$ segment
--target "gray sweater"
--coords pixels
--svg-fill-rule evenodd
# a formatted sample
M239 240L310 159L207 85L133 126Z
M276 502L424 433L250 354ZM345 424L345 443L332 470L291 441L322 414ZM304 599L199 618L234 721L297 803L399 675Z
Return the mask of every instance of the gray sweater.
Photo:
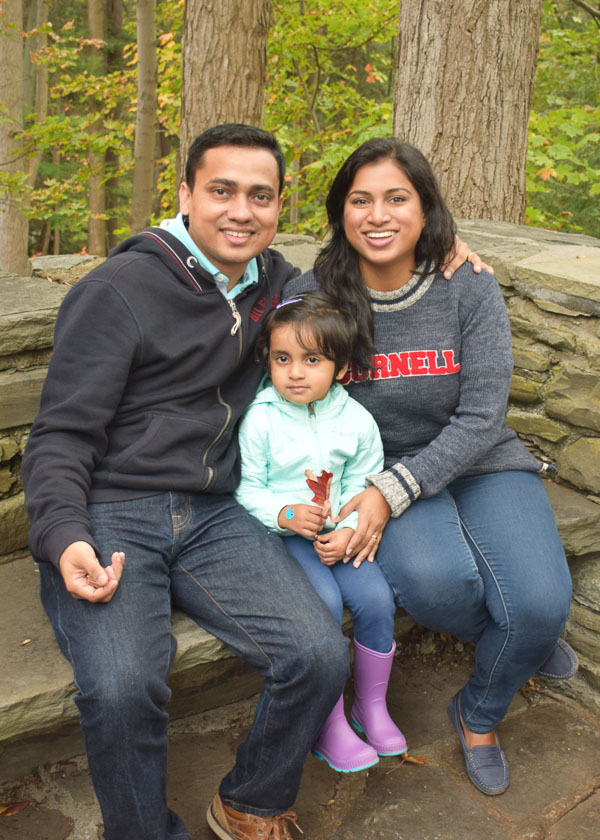
M459 476L515 469L539 472L549 468L539 464L520 442L514 432L506 426L505 416L513 362L511 336L505 304L495 278L487 273L475 275L470 264L464 264L448 282L442 275L414 276L408 284L393 292L370 291L375 337L374 375L370 382L361 381L354 371L343 380L352 396L372 414L379 425L384 447L384 471L367 479L382 492L396 518L419 496L432 497ZM312 270L285 284L284 298L318 286Z

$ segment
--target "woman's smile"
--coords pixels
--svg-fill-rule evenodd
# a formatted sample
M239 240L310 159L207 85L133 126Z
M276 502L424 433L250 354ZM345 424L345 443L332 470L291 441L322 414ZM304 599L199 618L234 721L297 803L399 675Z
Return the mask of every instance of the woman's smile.
M415 250L426 221L417 191L402 169L391 158L383 158L378 161L365 165L358 170L346 198L344 209L344 231L349 242L358 254L362 272L367 285L371 286L370 275L376 269L379 276L383 268L393 270L395 285L400 286L407 282L415 268Z

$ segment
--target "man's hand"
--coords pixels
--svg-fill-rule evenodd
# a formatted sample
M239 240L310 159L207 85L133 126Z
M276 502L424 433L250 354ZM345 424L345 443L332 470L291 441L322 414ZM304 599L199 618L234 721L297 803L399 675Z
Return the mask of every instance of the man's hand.
M345 527L338 530L319 535L314 543L315 550L323 564L330 566L345 558L347 546L354 532L353 528Z
M347 546L344 562L348 562L354 556L353 566L358 567L366 558L369 562L373 562L384 529L391 515L391 510L387 502L379 490L375 486L370 486L355 496L343 506L338 515L337 521L341 521L353 511L358 511L359 519L355 530Z
M443 267L443 271L445 279L450 279L456 270L467 261L472 262L474 273L480 273L482 269L492 274L494 273L493 268L483 262L477 254L471 251L468 245L457 236L455 238L455 246L453 250L446 258L446 262Z
M122 552L114 552L111 558L111 565L107 567L101 566L91 545L84 541L78 541L69 545L62 554L59 561L59 569L67 589L74 598L95 602L101 602L106 603L111 600L117 588L122 573L125 556Z
M278 525L282 528L288 529L302 536L309 538L314 538L321 530L330 511L330 505L327 503L322 507L304 504L287 505L278 513Z

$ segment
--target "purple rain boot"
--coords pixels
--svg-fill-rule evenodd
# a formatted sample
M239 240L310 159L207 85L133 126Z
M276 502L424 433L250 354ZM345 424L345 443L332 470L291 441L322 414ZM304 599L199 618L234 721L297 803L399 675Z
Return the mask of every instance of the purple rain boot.
M332 769L343 772L356 772L375 765L380 760L375 750L357 736L352 729L345 717L343 694L325 722L311 751L314 756L327 762Z
M381 756L402 754L407 751L407 744L404 736L391 719L386 706L386 694L396 645L394 641L391 651L386 654L370 650L355 640L354 672L355 698L351 715L352 724L360 732L364 732L368 742Z

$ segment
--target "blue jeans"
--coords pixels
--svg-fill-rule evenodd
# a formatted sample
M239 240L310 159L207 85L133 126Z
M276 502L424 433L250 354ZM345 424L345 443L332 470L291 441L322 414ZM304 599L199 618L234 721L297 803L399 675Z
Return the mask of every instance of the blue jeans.
M190 837L180 818L166 807L167 714L164 707L170 695L167 681L177 645L170 632L171 607L180 609L260 671L265 681L250 734L238 750L235 766L222 781L219 794L235 809L269 817L289 809L296 797L305 758L316 735L341 692L348 674L347 643L296 561L287 554L279 537L270 534L231 497L167 493L136 500L89 505L92 533L104 559L121 549L126 556L122 579L114 597L107 605L72 599L53 565L40 563L42 600L64 653L73 664L81 722L94 786L102 809L106 840L168 840Z
M389 520L376 557L393 591L396 603L427 628L476 643L474 673L461 692L461 709L466 726L474 732L487 733L502 719L513 697L551 653L568 616L571 594L570 574L547 496L539 475L519 470L460 477L433 498L419 499L397 519Z
M351 563L339 562L330 567L322 563L310 540L295 535L283 538L286 547L302 566L319 596L323 600L338 623L342 622L343 607L347 606L352 613L354 636L364 647L386 654L391 650L393 643L395 605L392 592L376 562L370 563L365 560L357 570Z

